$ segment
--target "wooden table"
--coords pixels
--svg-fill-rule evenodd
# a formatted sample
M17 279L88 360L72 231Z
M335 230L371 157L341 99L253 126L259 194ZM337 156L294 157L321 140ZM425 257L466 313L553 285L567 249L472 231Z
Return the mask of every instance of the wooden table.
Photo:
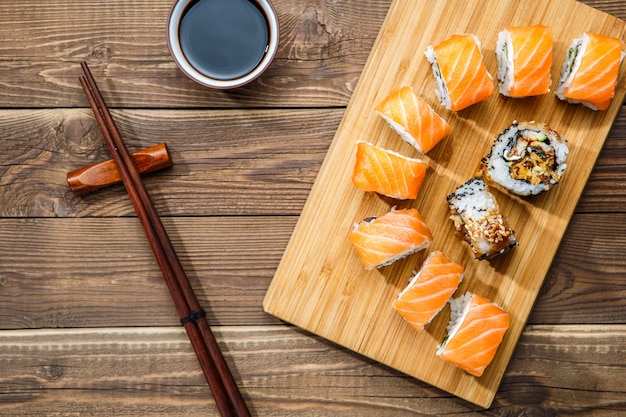
M125 190L119 185L81 197L73 196L65 181L68 170L110 158L78 82L80 60L87 60L131 151L166 141L174 159L174 167L145 177L145 182L254 416L554 415L622 415L626 413L626 127L626 106L619 114L582 197L491 408L486 411L264 314L261 303L388 9L390 0L274 0L283 33L275 62L262 78L247 87L225 92L207 90L184 77L170 59L164 34L170 1L11 0L1 3L0 25L0 416L195 416L216 415L213 400ZM626 2L613 0L586 0L588 4L626 20Z

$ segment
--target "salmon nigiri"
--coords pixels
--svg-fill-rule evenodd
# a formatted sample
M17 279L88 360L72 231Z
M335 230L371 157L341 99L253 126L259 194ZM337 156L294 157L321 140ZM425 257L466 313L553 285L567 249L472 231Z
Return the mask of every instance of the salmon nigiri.
M409 284L398 296L392 305L396 310L407 322L420 331L441 311L456 290L463 277L464 267L451 261L440 251L433 251L420 269L410 280Z
M416 209L410 209L392 210L380 217L370 217L356 224L348 237L361 259L366 268L370 270L388 265L415 252L425 249L429 246L433 238L430 230L425 222Z
M419 96L415 94L411 86L403 86L394 90L377 106L376 110L401 137L406 142L416 148L418 152L425 153L429 151L450 132L450 125L441 117Z
M564 62L556 94L559 99L575 103L580 103L594 110L607 110L614 95L620 66L624 56L622 40L587 32L580 37L574 40L568 49L567 57Z
M437 350L437 355L443 359L457 366L470 374L478 377L482 375L486 367L491 363L504 336L510 325L510 316L506 311L483 297L469 293L450 301L451 317L447 330L448 334Z
M433 73L437 83L437 96L443 106L449 110L458 111L484 100L493 94L494 90L493 80L484 63L480 46L480 42L476 36L471 34L455 35L433 47L429 46L425 53L426 57L431 64Z
M524 97L540 95L548 93L551 85L551 72L553 40L551 27L538 25L525 27L507 27L499 33L496 49L498 68L499 89L502 95L512 97Z
M365 191L372 191L390 197L398 199L415 199L420 189L425 176L428 163L419 159L405 157L398 153L375 146L367 142L357 141L357 153L352 182L358 188Z

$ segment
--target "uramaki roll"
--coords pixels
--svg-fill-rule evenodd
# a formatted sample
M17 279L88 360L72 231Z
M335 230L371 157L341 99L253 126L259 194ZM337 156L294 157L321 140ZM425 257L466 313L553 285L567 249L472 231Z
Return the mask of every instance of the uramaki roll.
M548 190L559 182L565 171L569 149L566 141L556 132L543 123L515 121L496 138L490 152L482 161L483 174L486 179L500 185L510 192L522 196L537 195Z

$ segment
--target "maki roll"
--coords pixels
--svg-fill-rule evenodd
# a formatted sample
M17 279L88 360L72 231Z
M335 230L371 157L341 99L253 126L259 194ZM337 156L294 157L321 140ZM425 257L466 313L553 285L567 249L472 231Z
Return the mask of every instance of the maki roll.
M428 166L427 162L416 158L410 158L400 154L363 141L357 141L357 152L352 181L357 188L367 192L375 192L393 198L403 200L416 198L424 180Z
M353 229L347 238L353 245L366 269L371 270L389 265L398 260L429 247L433 237L428 226L415 208L410 209L392 210L380 217L369 217L354 225Z
M579 103L593 110L607 110L614 95L620 66L624 56L622 40L587 32L580 37L574 39L567 52L556 93L558 98L572 103Z
M457 289L464 276L464 267L451 261L440 251L433 251L429 256L419 271L412 276L408 284L393 303L394 309L412 326L420 332L441 311Z
M556 132L543 123L515 121L496 138L490 152L482 161L482 167L485 178L503 187L510 192L522 196L537 195L549 189L559 182L567 166L568 146L566 141Z
M482 296L468 292L464 295L450 301L451 317L447 328L448 334L439 346L436 353L439 357L476 377L482 376L486 367L491 363L510 325L510 315L503 309Z
M521 27L509 26L499 33L496 49L498 68L499 90L502 95L510 97L525 97L541 95L548 93L551 83L550 71L552 62L552 56L553 38L551 28L546 26L536 25L538 26Z
M475 177L457 188L455 192L449 195L447 199L451 214L450 218L453 222L456 229L458 238L468 243L477 259L487 259L503 253L518 244L513 230L509 228L506 220L502 214L494 195L489 190L483 178Z
M435 46L428 46L425 55L432 67L432 71L437 84L436 95L443 106L447 109L453 111L458 111L484 100L493 94L495 88L493 80L484 63L480 42L476 36L472 34L454 35Z
M450 132L450 125L429 106L420 96L416 94L410 86L403 86L392 91L374 110L389 124L391 128L399 134L403 140L413 146L418 152L427 153Z

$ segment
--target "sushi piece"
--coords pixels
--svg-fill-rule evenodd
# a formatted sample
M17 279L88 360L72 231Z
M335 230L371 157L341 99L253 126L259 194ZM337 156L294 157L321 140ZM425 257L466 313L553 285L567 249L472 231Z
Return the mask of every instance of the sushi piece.
M607 110L614 95L620 66L624 56L622 40L587 32L580 37L574 39L568 50L563 66L556 94L559 99L574 103L579 103L593 110Z
M510 97L524 97L541 95L549 92L551 83L551 73L553 38L551 27L538 25L536 26L520 27L509 26L499 33L496 49L498 68L499 90L502 95Z
M428 46L425 54L432 67L433 74L437 83L436 94L442 105L449 110L458 111L484 100L494 93L494 84L491 76L484 65L480 42L476 36L471 34L463 35L455 35L435 46Z
M364 191L372 191L396 199L416 199L425 176L428 164L420 159L409 158L398 153L375 146L368 142L358 141L356 160L352 181L355 186Z
M510 325L510 317L507 312L484 297L468 292L462 296L450 301L451 317L447 330L448 334L439 346L436 353L439 357L453 364L474 376L480 377L493 359Z
M522 196L537 195L548 190L559 182L565 171L567 157L569 152L567 142L556 132L550 129L546 124L533 122L515 122L496 137L490 152L482 161L483 174L485 178L503 187L512 193Z
M416 209L391 210L383 216L367 218L355 225L348 237L361 259L367 270L389 265L396 261L416 252L428 248L433 238L430 230L425 222Z
M513 231L509 227L506 220L500 211L497 201L488 188L483 178L475 177L457 188L455 192L449 195L447 199L451 213L450 218L453 222L456 229L458 238L468 243L477 259L487 259L506 252L511 248L517 245L517 241Z
M393 305L396 311L413 327L420 331L440 312L453 295L463 278L464 266L450 261L441 251L434 251L429 256L419 271L413 275L408 285L398 296Z
M413 146L418 152L427 153L450 132L450 125L432 109L422 98L415 94L411 86L403 86L390 93L375 109L380 116L387 121L391 128L399 134L403 140Z

